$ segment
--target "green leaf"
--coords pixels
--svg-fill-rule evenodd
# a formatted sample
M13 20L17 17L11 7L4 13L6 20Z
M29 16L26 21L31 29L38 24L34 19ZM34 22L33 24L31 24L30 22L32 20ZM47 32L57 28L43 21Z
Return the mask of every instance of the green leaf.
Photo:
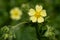
M35 29L34 27L28 26L24 25L26 26L21 27L16 33L17 37L16 35L16 40L37 40Z

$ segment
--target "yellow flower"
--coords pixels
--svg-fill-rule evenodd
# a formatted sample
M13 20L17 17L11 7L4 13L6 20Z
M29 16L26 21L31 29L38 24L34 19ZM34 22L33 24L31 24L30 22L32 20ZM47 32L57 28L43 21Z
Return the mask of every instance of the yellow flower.
M42 9L44 8L40 5L36 5L35 9L36 7L36 10L32 9L33 8L30 9L28 15L29 13L30 19L32 22L36 22L40 23L44 22L44 18L43 17L47 16L46 12L47 11Z
M10 15L11 19L15 20L19 20L21 18L22 12L18 7L13 8L10 12L11 17Z

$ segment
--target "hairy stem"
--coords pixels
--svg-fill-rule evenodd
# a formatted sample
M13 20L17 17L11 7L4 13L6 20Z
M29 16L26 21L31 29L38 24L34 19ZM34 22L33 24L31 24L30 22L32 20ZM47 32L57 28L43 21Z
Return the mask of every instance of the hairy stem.
M12 29L14 29L20 25L27 23L28 22L22 22L14 26L12 26Z

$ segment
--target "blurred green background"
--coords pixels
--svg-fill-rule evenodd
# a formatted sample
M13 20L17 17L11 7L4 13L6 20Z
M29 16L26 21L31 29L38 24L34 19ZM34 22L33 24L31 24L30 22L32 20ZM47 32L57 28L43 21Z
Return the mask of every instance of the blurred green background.
M50 25L56 29L56 36L57 40L60 40L60 0L0 0L0 29L5 26L12 26L24 21L28 21L27 20L29 17L27 13L28 13L29 8L36 8L34 7L38 4L43 6L43 7L47 12L47 14L49 18L48 17L48 21L47 25ZM16 38L11 39L13 40L38 40L36 36L35 28L28 25L21 25L15 30L14 31L16 35ZM19 7L23 12L23 14L21 20L16 21L11 19L10 16L10 10L15 7ZM42 40L50 40L47 38L42 38ZM0 35L1 37L1 33L0 31ZM20 29L20 27L21 27L21 28ZM17 31L17 29L18 29L18 30Z

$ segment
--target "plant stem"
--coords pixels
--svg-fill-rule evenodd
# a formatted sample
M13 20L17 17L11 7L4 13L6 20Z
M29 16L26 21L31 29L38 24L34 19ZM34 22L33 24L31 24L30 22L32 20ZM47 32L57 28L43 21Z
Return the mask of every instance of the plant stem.
M36 35L37 35L38 40L40 40L39 29L38 24L35 24Z
M27 23L28 22L22 22L14 26L12 26L12 29L14 29L20 25Z

